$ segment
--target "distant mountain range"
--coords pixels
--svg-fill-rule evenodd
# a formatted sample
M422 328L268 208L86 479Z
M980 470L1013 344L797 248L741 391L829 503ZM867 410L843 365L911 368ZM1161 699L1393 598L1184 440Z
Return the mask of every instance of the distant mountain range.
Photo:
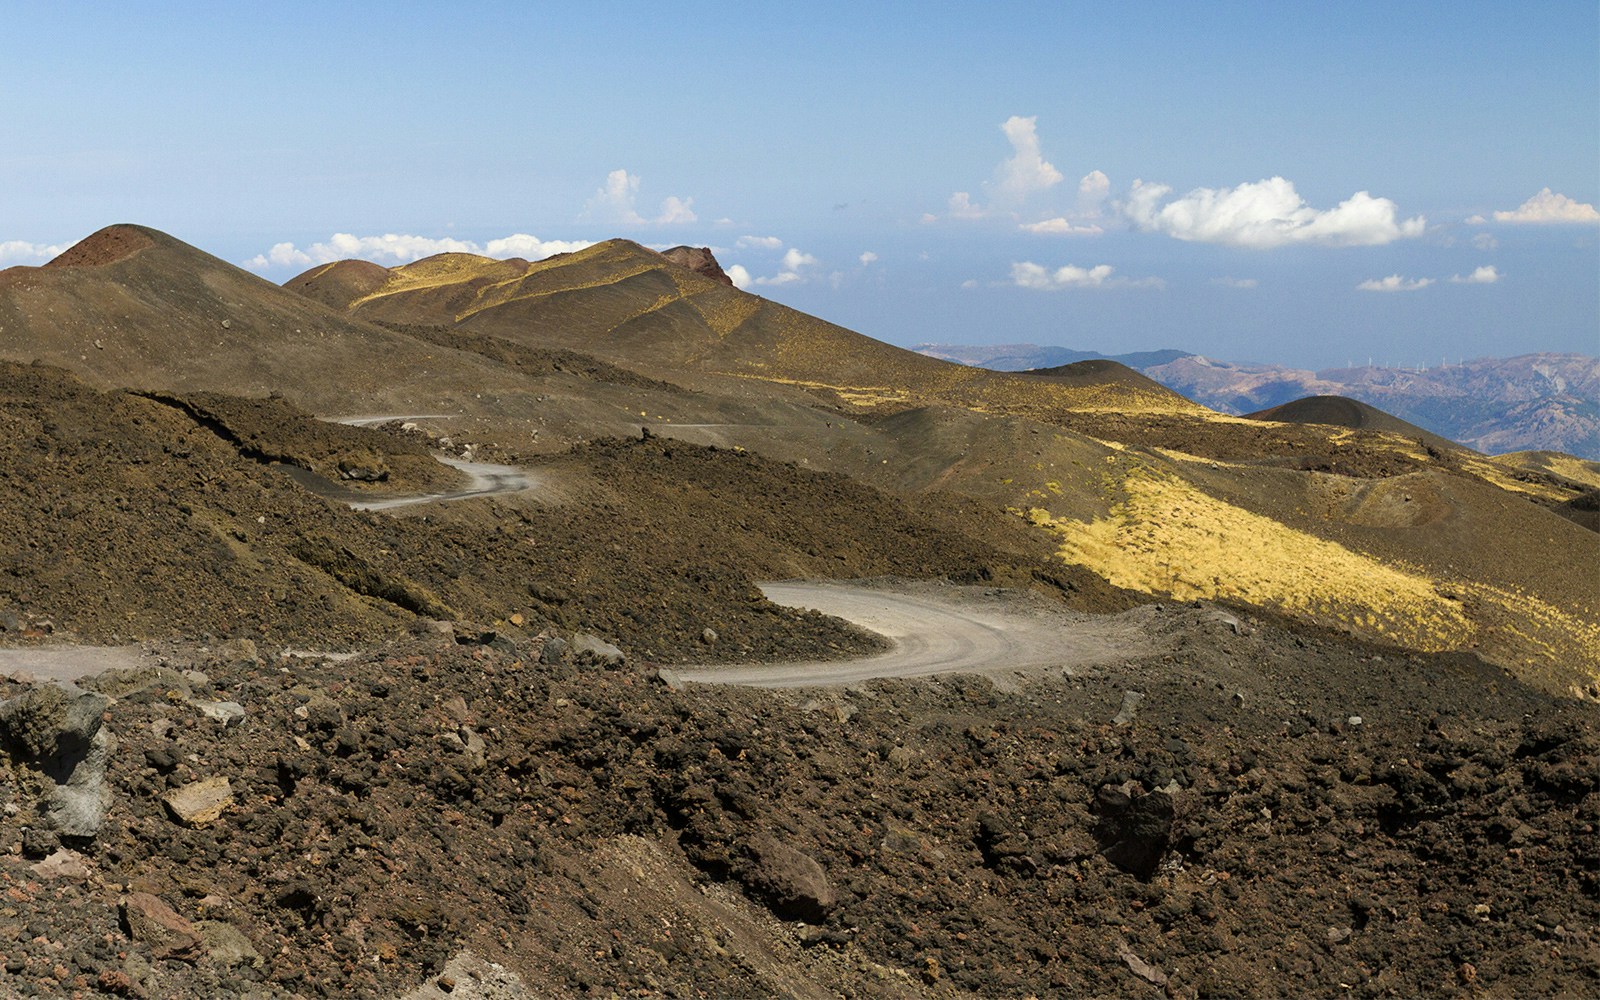
M1364 402L1445 437L1490 454L1532 450L1563 452L1590 460L1600 460L1600 358L1576 354L1540 353L1502 359L1486 358L1426 369L1363 366L1315 371L1268 364L1226 362L1175 350L1112 355L1027 344L985 346L925 344L914 349L931 357L1000 370L1028 370L1094 359L1117 361L1204 405L1227 413L1250 413L1309 396L1345 396Z

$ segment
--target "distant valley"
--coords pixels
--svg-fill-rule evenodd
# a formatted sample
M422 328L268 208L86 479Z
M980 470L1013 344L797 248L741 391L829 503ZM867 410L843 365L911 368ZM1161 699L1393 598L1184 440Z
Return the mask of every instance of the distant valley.
M1013 371L1053 367L1085 360L1108 359L1127 365L1188 398L1222 412L1242 414L1267 409L1309 395L1339 395L1360 400L1442 436L1489 454L1525 451L1559 451L1591 460L1600 459L1600 358L1576 354L1538 353L1503 359L1483 358L1427 369L1362 366L1314 371L1269 364L1227 362L1172 349L1116 355L1029 344L991 345L922 344L915 350L933 357L986 368Z

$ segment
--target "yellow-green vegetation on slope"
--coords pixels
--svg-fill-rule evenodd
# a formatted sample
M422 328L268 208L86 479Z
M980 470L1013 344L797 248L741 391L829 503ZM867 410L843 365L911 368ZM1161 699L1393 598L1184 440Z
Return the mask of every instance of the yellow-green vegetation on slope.
M1559 452L1543 451L1525 451L1493 456L1487 463L1518 472L1541 472L1553 475L1590 489L1600 488L1600 462L1589 461Z
M1527 679L1571 693L1581 693L1600 677L1600 624L1578 607L1562 607L1522 587L1382 557L1313 533L1214 496L1179 474L1130 451L1107 458L1101 489L1118 499L1106 515L1081 520L1032 506L1025 517L1056 535L1061 559L1099 573L1115 586L1180 599L1224 600L1274 609L1367 638L1425 652L1468 648ZM1361 487L1340 520L1403 531L1436 520L1444 501L1430 502L1431 484L1421 476L1402 476Z
M1421 650L1436 651L1460 646L1475 630L1458 601L1443 597L1432 582L1418 573L1388 566L1348 549L1207 495L1178 476L1136 464L1119 482L1124 498L1107 517L1085 522L1056 517L1041 507L1028 511L1029 520L1058 534L1062 559L1089 567L1117 586L1182 599L1232 600L1278 609Z

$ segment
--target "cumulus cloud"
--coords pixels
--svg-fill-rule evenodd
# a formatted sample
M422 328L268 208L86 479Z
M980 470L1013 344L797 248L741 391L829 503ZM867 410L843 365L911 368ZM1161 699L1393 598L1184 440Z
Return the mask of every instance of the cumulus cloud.
M1581 203L1565 195L1553 192L1549 187L1545 187L1513 211L1496 211L1492 214L1497 222L1519 224L1587 224L1600 223L1600 213L1593 204Z
M586 203L582 217L590 220L624 225L675 224L695 222L698 218L692 209L693 199L670 196L662 201L658 215L650 219L642 216L635 206L641 179L623 168L609 172L604 183Z
M982 218L986 213L981 207L973 203L969 192L955 192L948 201L948 212L953 218L972 219ZM924 215L925 221L931 221L933 217Z
M1255 248L1271 248L1299 242L1341 246L1381 245L1422 234L1426 223L1422 216L1399 221L1395 202L1360 191L1330 210L1310 208L1287 179L1276 177L1227 189L1198 188L1178 198L1167 200L1171 187L1136 180L1122 211L1141 230L1164 233L1181 240Z
M1064 217L1057 217L1033 223L1020 224L1019 228L1024 231L1041 235L1101 235L1104 229L1094 224L1081 224L1075 223Z
M17 264L41 264L61 254L68 247L61 245L50 245L17 240L0 241L0 266L9 266Z
M1496 249L1499 245L1497 238L1489 233L1478 233L1471 240L1473 246L1478 249L1487 251Z
M867 266L876 262L880 259L877 253L870 251L865 251L859 255L859 261L863 266Z
M736 242L737 247L743 249L761 249L776 250L783 247L783 240L774 236L768 236L764 237L747 235L739 238Z
M1017 287L1043 291L1056 291L1075 288L1124 287L1161 287L1163 282L1156 278L1132 279L1114 277L1114 267L1104 264L1088 268L1068 265L1053 269L1031 262L1016 262L1011 265L1011 283Z
M1106 174L1099 170L1095 170L1080 179L1078 191L1078 213L1088 216L1097 216L1109 193L1110 181Z
M1065 177L1056 167L1044 159L1038 134L1036 116L1012 116L999 126L1013 149L1011 155L997 166L993 179L984 185L989 197L988 206L975 202L970 192L958 191L951 196L948 203L948 212L951 217L961 219L983 218L997 212L1011 212L1017 210L1027 199L1060 183Z
M1211 280L1213 284L1238 289L1256 289L1259 283L1258 279L1250 278L1219 277Z
M1061 172L1043 158L1037 133L1037 116L1013 116L1000 126L1013 148L1013 155L1000 165L995 186L998 200L1007 205L1018 205L1030 195L1047 190L1063 180Z
M1356 286L1360 290L1378 292L1407 292L1420 290L1434 283L1434 279L1430 278L1407 279L1397 274L1380 279L1370 279L1362 282Z
M817 257L790 246L781 258L779 271L774 275L754 276L742 265L736 264L724 269L737 288L744 289L759 286L781 286L803 282L808 279L819 262Z
M302 249L290 242L277 243L267 251L243 262L244 267L259 271L291 267L305 268L346 259L362 259L383 264L403 264L440 253L466 253L496 258L522 257L531 260L538 260L559 253L571 252L593 245L591 241L541 240L529 234L515 234L481 243L450 238L436 238L405 234L387 234L379 236L359 236L339 232L327 240Z
M1500 280L1502 276L1494 265L1485 265L1477 268L1468 275L1455 275L1448 280L1452 283L1461 284L1492 284Z
M697 216L692 209L693 198L680 198L676 196L669 196L662 202L660 215L654 220L659 224L690 223L697 221Z

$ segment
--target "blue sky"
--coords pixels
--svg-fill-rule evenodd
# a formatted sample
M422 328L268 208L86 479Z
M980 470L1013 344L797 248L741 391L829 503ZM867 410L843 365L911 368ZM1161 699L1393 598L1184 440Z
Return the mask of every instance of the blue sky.
M32 264L110 222L147 223L278 282L332 256L364 256L388 265L446 248L528 257L618 235L651 245L708 244L749 289L890 342L1042 343L1113 352L1175 346L1222 358L1322 367L1369 357L1398 364L1549 350L1600 351L1600 6L1590 3L1336 3L1308 13L1288 4L526 4L66 4L5 2L0 54L0 265Z

